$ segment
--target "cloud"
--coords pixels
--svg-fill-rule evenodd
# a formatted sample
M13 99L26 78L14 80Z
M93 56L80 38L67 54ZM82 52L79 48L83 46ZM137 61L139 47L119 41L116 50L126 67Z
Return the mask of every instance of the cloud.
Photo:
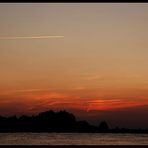
M81 86L83 87L79 86L74 88L76 90L85 90L87 88L85 87Z
M86 80L94 80L101 79L101 76L97 75L95 75L91 76L85 77Z
M114 110L118 109L119 110L124 108L128 108L136 106L148 105L148 100L146 99L130 99L126 100L122 99L95 99L97 100L92 100L88 101L88 107L86 111L89 112L87 111L94 110Z
M132 75L127 75L127 78L142 78L143 76L142 75L134 74Z
M21 89L15 90L11 90L11 92L37 92L41 91L41 92L53 90L57 90L56 89L52 88L45 88L47 89L43 88L45 89L39 89L41 88L37 89L39 88L35 88L31 89Z
M43 39L56 38L64 38L64 36L60 35L62 36L58 35L59 36L55 35L56 36L52 35L54 36L22 36L8 37L0 37L0 40L7 40L20 39Z

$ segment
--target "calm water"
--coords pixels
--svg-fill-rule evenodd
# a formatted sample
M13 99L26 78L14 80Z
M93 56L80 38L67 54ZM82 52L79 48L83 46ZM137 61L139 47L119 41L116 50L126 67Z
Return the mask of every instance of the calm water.
M78 133L80 134L74 133L0 133L0 144L3 145L7 144L8 145L148 145L148 134L108 134L88 133Z

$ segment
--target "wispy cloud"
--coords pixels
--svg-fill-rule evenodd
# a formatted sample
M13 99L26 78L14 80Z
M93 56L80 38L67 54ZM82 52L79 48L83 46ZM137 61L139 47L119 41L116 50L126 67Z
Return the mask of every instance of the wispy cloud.
M136 106L148 105L148 103L147 99L132 99L128 100L118 99L99 99L95 100L92 100L88 101L88 105L87 112L91 110L112 110L117 109L130 108Z
M55 90L57 89L49 88L44 89L46 88L42 89L38 88L40 89L36 88L33 88L35 89L21 89L15 90L11 90L11 92L37 92L41 91L43 92L46 91Z
M131 74L133 75L128 75L125 77L130 78L142 78L144 76L137 74Z
M101 76L97 75L93 75L91 76L85 77L86 80L94 80L101 79Z
M57 38L64 38L64 36L60 35L55 35L51 36L22 36L8 37L0 37L0 40L7 40L20 39L44 39Z
M87 87L79 86L74 88L76 90L85 90L86 88Z

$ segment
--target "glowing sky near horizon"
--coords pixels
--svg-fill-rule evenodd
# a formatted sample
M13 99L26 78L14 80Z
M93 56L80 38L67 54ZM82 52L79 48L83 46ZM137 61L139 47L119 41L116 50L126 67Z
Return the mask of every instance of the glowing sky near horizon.
M91 4L67 4L53 4L3 4L0 4L0 95L0 114L15 113L27 113L33 111L52 109L81 109L88 112L91 110L118 110L122 108L128 108L138 106L148 105L148 46L148 4L105 4L101 3Z

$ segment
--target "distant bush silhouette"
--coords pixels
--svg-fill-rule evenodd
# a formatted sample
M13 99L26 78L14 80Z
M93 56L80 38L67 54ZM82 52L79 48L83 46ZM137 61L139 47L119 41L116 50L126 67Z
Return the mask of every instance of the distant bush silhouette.
M99 130L102 131L107 131L109 129L108 124L104 121L102 121L99 126Z

